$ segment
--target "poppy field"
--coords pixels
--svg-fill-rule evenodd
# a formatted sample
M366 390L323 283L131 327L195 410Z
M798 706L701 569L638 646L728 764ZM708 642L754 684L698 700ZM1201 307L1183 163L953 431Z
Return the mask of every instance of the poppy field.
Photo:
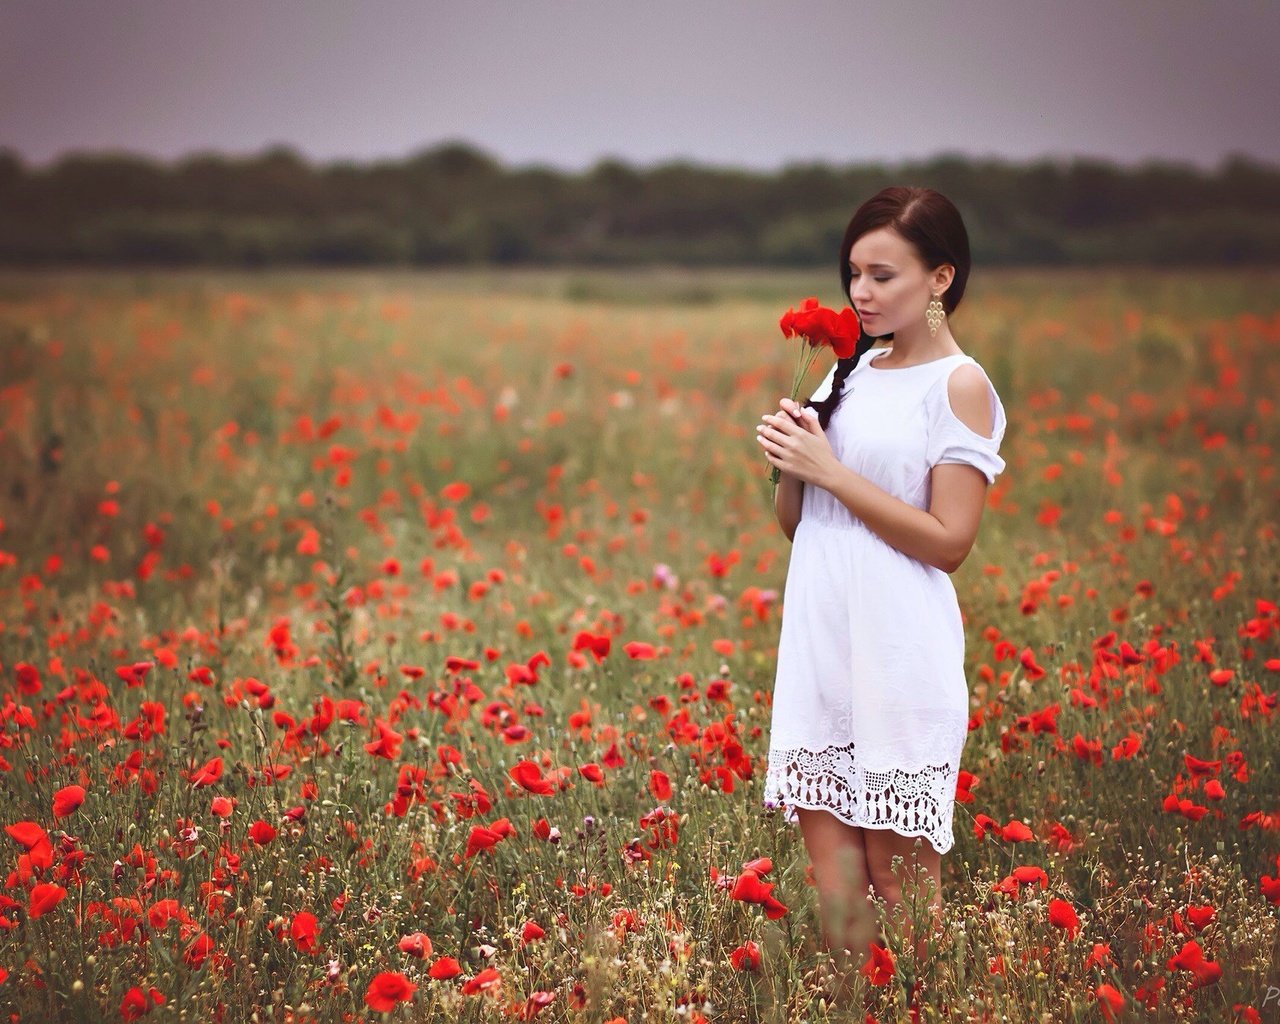
M754 424L788 392L796 342L781 337L778 316L810 295L839 308L837 274L746 271L477 271L432 273L9 273L0 278L0 1001L0 1020L694 1022L1280 1020L1280 476L1280 290L1275 271L977 271L951 328L997 387L1010 421L976 545L953 579L965 618L971 716L944 879L944 932L926 950L868 947L855 979L856 1015L834 1007L801 833L760 803L788 543L776 522ZM824 353L806 379L816 388L830 362Z

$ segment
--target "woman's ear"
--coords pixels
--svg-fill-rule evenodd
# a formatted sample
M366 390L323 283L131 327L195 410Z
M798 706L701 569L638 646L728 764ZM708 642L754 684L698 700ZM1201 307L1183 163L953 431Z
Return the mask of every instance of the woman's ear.
M931 278L932 284L932 290L940 294L945 293L954 279L955 273L955 267L949 264L943 264L933 270Z

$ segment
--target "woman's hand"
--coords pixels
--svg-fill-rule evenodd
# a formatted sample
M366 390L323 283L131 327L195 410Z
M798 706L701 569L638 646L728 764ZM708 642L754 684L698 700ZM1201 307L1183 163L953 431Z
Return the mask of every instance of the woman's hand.
M781 412L762 415L762 423L757 426L757 437L770 463L796 479L819 486L838 462L819 422L816 410L805 408L789 398L782 398L779 403Z

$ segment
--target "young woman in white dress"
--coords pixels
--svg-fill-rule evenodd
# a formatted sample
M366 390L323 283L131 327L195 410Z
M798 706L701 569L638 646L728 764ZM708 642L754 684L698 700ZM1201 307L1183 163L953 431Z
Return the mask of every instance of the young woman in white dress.
M971 264L963 220L951 201L929 189L897 187L884 190L859 207L847 228L840 252L842 282L863 328L854 356L837 362L809 403L781 399L778 412L763 415L757 437L768 461L782 471L774 499L776 518L792 546L784 600L765 803L786 806L788 820L799 823L814 872L826 948L865 958L870 940L884 942L869 895L882 898L890 914L903 899L903 884L922 870L934 879L933 924L941 922L941 855L952 846L952 809L969 713L962 624L950 575L965 561L978 532L988 486L1005 466L997 451L1006 426L1003 406L982 367L958 347L947 318L962 299ZM909 932L902 939L923 956L924 939ZM893 872L895 855L912 871ZM891 348L870 347L888 337Z

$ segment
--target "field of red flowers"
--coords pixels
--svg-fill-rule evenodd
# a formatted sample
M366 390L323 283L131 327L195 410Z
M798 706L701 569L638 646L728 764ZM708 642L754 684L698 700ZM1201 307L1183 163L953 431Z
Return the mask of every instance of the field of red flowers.
M778 315L808 295L839 305L836 278L725 272L501 273L462 274L11 274L0 280L0 757L6 877L0 892L0 1020L748 1022L829 1021L813 886L799 832L760 804L787 554L753 426L787 390L795 349L777 332ZM965 615L972 712L951 852L944 859L946 933L918 962L910 949L869 949L855 985L872 1021L906 1020L906 990L919 979L920 1021L1280 1020L1280 707L1280 415L1280 294L1274 273L980 272L952 329L997 385L1010 421L978 543L954 579Z

